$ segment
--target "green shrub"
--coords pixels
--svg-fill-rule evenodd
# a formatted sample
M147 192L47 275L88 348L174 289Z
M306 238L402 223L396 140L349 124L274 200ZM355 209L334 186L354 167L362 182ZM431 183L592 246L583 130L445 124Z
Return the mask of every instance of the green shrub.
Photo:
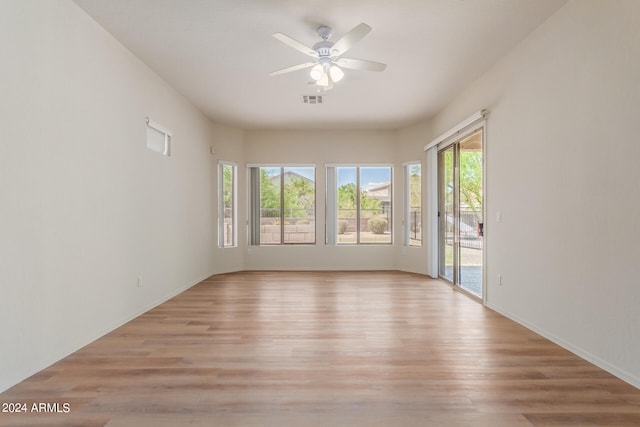
M303 219L299 219L301 220L297 220L295 224L298 225L308 225L310 224L309 220Z
M345 234L348 225L348 221L344 220L339 220L338 225L338 234Z
M375 234L384 234L387 228L387 221L385 218L379 217L374 217L368 220L368 226L369 230Z

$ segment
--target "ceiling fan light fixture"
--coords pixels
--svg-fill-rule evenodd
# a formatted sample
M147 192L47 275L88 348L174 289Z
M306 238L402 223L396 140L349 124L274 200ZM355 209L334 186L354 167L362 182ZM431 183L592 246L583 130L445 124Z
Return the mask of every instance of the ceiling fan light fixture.
M319 78L316 82L317 86L328 87L330 83L328 74L323 73L320 79Z
M318 81L322 79L325 74L323 69L322 64L317 64L312 68L310 72L310 76L314 81Z
M332 65L329 70L330 77L333 82L339 82L344 77L344 73L341 68L335 65Z

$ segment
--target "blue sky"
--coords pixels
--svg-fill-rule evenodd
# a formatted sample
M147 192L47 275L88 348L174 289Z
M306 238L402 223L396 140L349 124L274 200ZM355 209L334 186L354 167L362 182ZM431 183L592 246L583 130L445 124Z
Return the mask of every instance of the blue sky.
M391 178L390 167L360 167L360 183L361 187L367 189L378 184L390 182ZM338 167L338 186L341 186L347 183L356 183L356 167Z

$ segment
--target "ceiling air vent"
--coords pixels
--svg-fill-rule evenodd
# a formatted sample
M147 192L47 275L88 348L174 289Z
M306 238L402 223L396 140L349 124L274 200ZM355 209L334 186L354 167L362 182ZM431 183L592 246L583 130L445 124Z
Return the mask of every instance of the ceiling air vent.
M323 97L320 95L304 95L302 96L304 104L322 104L323 102Z

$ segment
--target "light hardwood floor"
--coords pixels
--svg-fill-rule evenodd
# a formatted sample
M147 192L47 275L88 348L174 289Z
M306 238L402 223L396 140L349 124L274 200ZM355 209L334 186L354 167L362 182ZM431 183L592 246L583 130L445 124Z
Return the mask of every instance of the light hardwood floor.
M486 308L439 281L404 272L245 272L213 276L3 393L0 402L22 402L69 403L70 413L0 415L0 425L121 426L436 426L562 426L575 425L640 426L640 391L528 330Z

